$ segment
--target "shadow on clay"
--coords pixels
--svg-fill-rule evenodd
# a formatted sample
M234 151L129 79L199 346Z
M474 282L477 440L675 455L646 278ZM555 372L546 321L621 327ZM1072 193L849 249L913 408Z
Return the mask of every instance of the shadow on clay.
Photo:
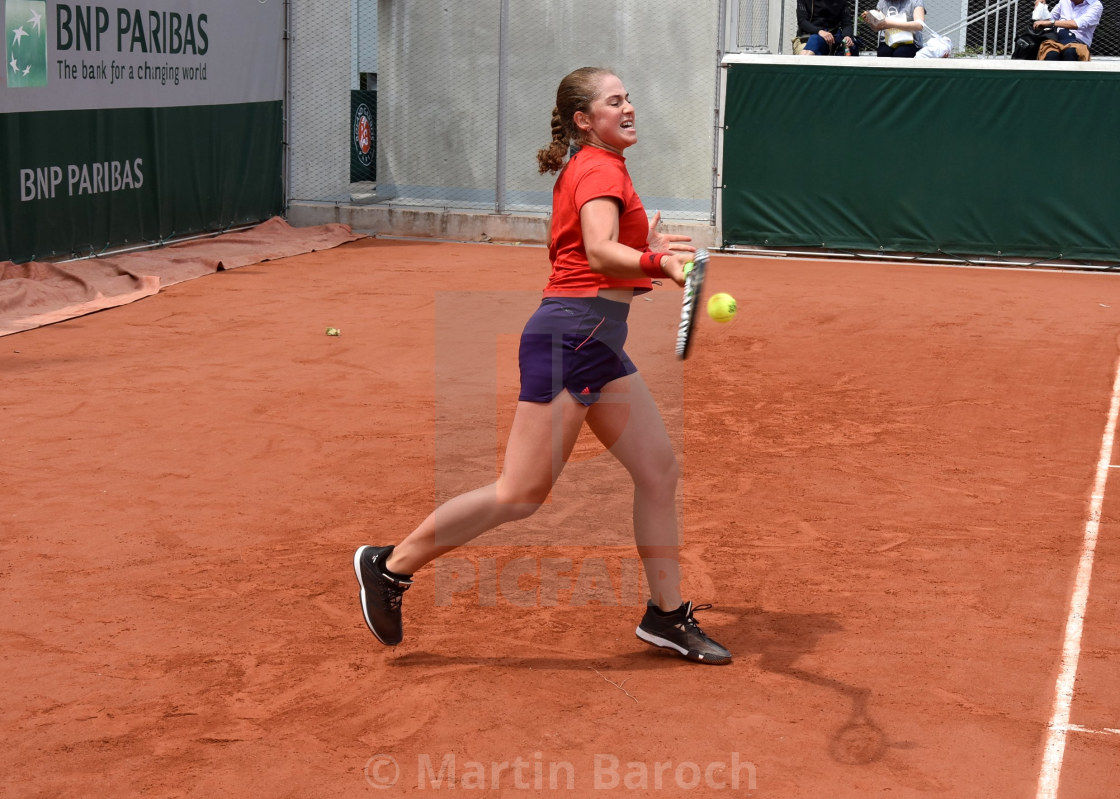
M800 657L815 651L822 636L844 630L833 614L801 614L773 613L753 608L743 610L741 625L737 628L747 632L737 643L735 651L754 652L761 656L757 664L764 671L780 674L834 691L850 702L850 712L844 723L830 735L828 750L830 757L837 762L852 765L866 765L880 760L890 748L911 748L911 743L890 741L886 733L870 716L868 706L873 695L870 688L853 685L795 666Z

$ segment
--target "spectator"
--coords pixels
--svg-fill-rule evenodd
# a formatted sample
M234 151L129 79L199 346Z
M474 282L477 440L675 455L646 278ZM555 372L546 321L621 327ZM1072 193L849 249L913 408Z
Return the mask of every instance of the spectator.
M1033 25L1036 29L1049 26L1056 27L1055 38L1048 38L1039 45L1038 60L1090 61L1090 49L1095 31L1100 22L1102 13L1102 3L1098 0L1059 0L1047 18L1035 21ZM1036 7L1045 4L1046 0L1036 0Z
M818 55L855 56L859 55L859 45L849 22L852 18L851 0L798 0L797 6L798 40L805 44L799 54L805 56Z
M865 23L873 30L879 32L879 39L876 56L880 57L913 58L922 47L925 10L922 0L879 0L876 10L863 12L862 17Z

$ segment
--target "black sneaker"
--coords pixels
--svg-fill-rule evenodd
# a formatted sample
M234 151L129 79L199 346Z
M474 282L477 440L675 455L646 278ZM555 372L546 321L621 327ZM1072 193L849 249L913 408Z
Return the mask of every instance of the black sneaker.
M692 602L687 602L675 611L664 615L658 612L654 603L650 601L644 616L636 631L637 637L653 645L674 650L687 659L707 664L722 665L730 663L732 659L731 653L704 633L693 616L694 611L711 609L710 603L693 607Z
M384 573L384 565L393 546L377 547L365 545L358 548L354 556L354 570L360 586L360 600L365 621L378 640L387 645L398 645L402 639L401 603L403 594L412 584L410 580L397 580Z

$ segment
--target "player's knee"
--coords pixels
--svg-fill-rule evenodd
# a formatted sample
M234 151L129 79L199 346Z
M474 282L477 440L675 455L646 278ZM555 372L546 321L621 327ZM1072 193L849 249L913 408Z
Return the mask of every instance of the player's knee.
M522 502L513 501L505 503L506 521L517 521L529 518L540 508L543 502Z
M634 475L635 483L643 490L663 495L674 495L680 476L679 463L674 453L669 452L665 456L651 460L644 464L640 472Z
M534 514L541 506L547 498L550 487L526 485L520 486L510 486L499 483L497 497L498 504L505 521L515 521L527 518Z

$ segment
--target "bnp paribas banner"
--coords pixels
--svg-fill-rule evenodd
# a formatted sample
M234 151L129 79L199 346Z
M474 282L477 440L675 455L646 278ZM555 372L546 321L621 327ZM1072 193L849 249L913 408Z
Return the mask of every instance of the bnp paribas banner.
M128 5L77 4L42 0L0 0L0 15L4 28L4 78L0 83L0 260L22 261L96 252L132 243L153 242L260 221L283 211L282 105L284 81L284 0L144 0Z

